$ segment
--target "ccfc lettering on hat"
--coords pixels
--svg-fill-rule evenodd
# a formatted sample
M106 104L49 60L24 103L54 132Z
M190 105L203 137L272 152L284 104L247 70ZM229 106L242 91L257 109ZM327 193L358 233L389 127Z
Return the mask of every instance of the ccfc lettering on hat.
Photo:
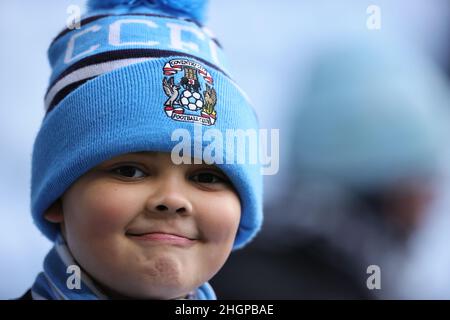
M212 62L220 65L217 44L211 39L212 35L211 31L205 27L199 28L195 24L189 23L184 24L169 22L159 24L153 20L147 19L128 18L114 21L108 25L95 24L82 29L71 36L67 43L64 59L64 64L69 64L78 59L100 49L102 45L119 48L132 46L145 47L181 51L188 53L195 54L202 52L209 52ZM132 40L124 38L122 30L126 27L139 27L148 29L148 33L142 33L133 35ZM100 41L96 43L92 43L92 38L104 40L104 44ZM97 37L92 37L94 33Z

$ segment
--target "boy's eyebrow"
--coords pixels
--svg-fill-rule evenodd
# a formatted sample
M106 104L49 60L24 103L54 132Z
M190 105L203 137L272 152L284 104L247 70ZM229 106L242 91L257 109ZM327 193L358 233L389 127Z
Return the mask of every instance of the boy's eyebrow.
M124 154L120 155L122 156L133 155L143 155L147 156L154 155L157 153L150 151L139 151L137 152L132 152Z
M104 161L97 166L101 167L103 165L108 165L108 164L120 161L124 161L126 159L130 157L137 157L135 156L142 157L149 157L154 156L154 152L152 155L152 152L143 151L141 152L135 152L123 154L118 155Z
M142 151L138 152L133 152L119 155L109 160L114 160L114 159L130 157L134 156L138 156L143 157L141 156L149 157L153 157L157 154L154 152L145 151Z
M123 161L129 157L137 156L138 157L144 157L148 160L149 158L153 158L157 156L158 152L152 151L140 151L136 152L132 152L116 156L113 158L106 160L101 164L99 165L107 165L112 162ZM218 170L222 172L222 170L218 167L216 165L210 164L204 162L200 164L195 164L196 168L197 167L209 168ZM183 165L191 165L189 164L180 164Z
M136 154L137 155L153 155L156 153L152 151L141 151L137 152L127 153L130 155Z

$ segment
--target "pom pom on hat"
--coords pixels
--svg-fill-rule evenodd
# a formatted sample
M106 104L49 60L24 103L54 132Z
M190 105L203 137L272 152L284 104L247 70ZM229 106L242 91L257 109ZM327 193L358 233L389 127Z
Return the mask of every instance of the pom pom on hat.
M156 8L161 11L178 16L182 15L200 22L204 22L208 1L209 0L88 0L87 4L89 11L104 10L127 7L133 8L146 6Z

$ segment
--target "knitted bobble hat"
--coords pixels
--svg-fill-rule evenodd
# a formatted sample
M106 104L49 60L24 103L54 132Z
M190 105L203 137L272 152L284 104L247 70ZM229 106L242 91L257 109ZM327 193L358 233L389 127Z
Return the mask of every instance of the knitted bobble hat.
M229 130L244 132L258 129L257 119L247 97L230 77L223 50L210 31L203 26L207 1L137 0L95 1L88 1L88 13L80 20L80 28L66 28L51 43L48 54L52 72L45 98L45 115L34 144L32 164L31 206L33 220L46 237L54 241L59 227L43 218L45 211L79 178L90 169L102 162L120 154L144 151L171 152L179 142L173 135L180 129L192 139L193 155L203 154L203 161L216 164L230 179L239 195L241 203L241 218L233 249L240 248L252 239L259 229L262 221L262 180L259 163L229 161L236 155L243 155L249 160L249 150L228 139L220 150L223 154L207 155L203 151L212 143L202 135L213 132L225 137ZM200 153L194 147L201 146Z

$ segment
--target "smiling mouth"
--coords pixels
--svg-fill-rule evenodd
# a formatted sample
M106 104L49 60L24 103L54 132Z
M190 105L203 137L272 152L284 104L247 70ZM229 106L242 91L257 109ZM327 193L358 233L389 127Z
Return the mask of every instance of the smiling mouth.
M128 237L141 243L148 244L166 244L180 246L189 246L195 243L197 239L191 239L184 236L169 233L159 232L153 232L149 233L136 234L128 233L126 234Z

